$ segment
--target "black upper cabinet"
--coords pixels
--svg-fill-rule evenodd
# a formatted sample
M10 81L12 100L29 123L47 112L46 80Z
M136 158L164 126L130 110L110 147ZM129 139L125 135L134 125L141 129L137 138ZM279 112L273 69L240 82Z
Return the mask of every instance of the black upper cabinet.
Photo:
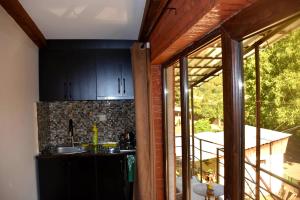
M124 48L123 45L129 45L129 42L121 42L122 48L118 49L116 41L103 42L93 46L91 41L86 42L58 41L52 41L47 48L40 50L40 101L47 101L79 100L124 99L134 99L131 65L131 57L129 48Z
M65 72L66 61L65 52L63 51L50 51L46 52L41 52L40 55L40 66L39 70L40 76L39 80L40 82L40 100L42 101L51 100L49 101L56 100L63 100L67 99L67 87L68 87L66 71Z
M134 99L133 92L133 87L131 67L130 51L125 49L126 50L118 49L112 49L108 50L98 51L96 56L97 70L97 100L106 99Z
M40 101L81 100L96 100L96 75L95 58L92 52L88 51L77 51L55 50L49 51L42 51L40 54Z
M94 52L85 50L87 51L76 51L71 53L68 57L73 59L69 59L68 65L66 65L68 77L68 93L69 97L68 100L96 100L96 83L97 78L96 73L96 69Z
M119 97L121 93L121 84L120 86L121 80L121 75L120 77L121 68L119 62L118 55L117 57L117 52L113 52L112 50L105 50L101 51L97 51L96 57L97 69L97 99L110 99Z
M133 99L134 97L133 85L132 72L131 55L130 51L128 50L123 52L122 53L122 76L122 96L125 98L129 99Z

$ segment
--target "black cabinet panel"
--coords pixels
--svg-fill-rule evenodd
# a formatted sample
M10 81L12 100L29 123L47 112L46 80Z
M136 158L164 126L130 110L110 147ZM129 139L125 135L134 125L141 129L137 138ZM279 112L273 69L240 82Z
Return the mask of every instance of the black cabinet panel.
M132 68L131 59L131 55L129 50L127 51L125 50L122 55L123 55L122 60L123 60L122 71L122 85L123 83L122 94L123 92L122 96L127 99L133 99L134 97L134 91L132 73Z
M40 101L82 100L96 100L96 72L95 57L93 52L87 50L81 51L72 51L55 50L51 51L42 51L40 54Z
M39 82L40 80L40 100L44 101L49 100L66 100L67 98L67 91L68 87L66 71L65 72L65 67L67 64L67 62L64 51L48 51L46 52L41 52L40 55L40 67L39 71L40 75Z
M98 190L100 195L99 196L98 200L110 200L108 199L117 200L125 200L127 195L126 192L126 186L125 188L126 182L125 183L126 178L126 174L124 173L125 169L125 160L123 155L121 156L117 156L101 157L97 158L97 162L98 180Z
M66 64L67 72L68 76L69 100L96 100L96 85L97 83L95 57L92 51L75 51L69 53L68 58L70 58L67 66Z
M77 49L75 50L81 49L85 50L86 49L92 49L96 50L101 49L130 49L132 45L135 42L132 40L75 40L71 39L65 40L60 40L62 39L56 40L54 40L50 39L52 40L47 40L47 49L51 49L54 50L58 49L60 50L64 49L68 50L72 50Z
M116 154L118 155L100 156L67 156L49 157L43 158L37 157L38 178L39 190L39 200L80 200L84 199L93 200L127 200L129 192L127 179L126 156L125 154Z
M81 43L83 46L92 43L85 43L65 41L61 41L62 43L61 49L59 49L59 41L53 41L53 47L40 50L40 101L47 101L79 100L124 99L134 99L131 63L131 58L130 49L112 48L116 43L114 42L110 48L104 49L90 49L80 48ZM67 44L74 45L79 48L67 48ZM106 43L98 43L103 45Z
M97 98L100 99L113 99L121 96L121 69L122 67L120 59L118 56L119 51L109 50L105 50L101 51L97 51L96 57L97 63Z
M96 55L97 65L97 99L134 99L133 92L133 86L131 66L131 60L130 53L129 49L111 49L107 50L97 51L97 57Z
M70 160L71 164L69 169L71 174L70 179L70 186L71 190L70 195L70 200L81 200L85 199L92 200L96 198L96 190L97 192L96 183L96 174L95 159L92 157L75 157Z
M38 159L38 166L39 192L40 200L67 200L69 196L70 190L70 188L68 182L70 176L70 172L68 170L69 164L70 164L67 159L61 158L56 158L54 159Z

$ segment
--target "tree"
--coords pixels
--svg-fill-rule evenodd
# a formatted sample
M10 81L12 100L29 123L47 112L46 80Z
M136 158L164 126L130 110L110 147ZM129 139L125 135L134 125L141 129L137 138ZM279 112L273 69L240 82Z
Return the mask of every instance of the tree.
M300 53L299 49L300 45L300 29L292 32L282 39L264 48L260 49L260 62L261 84L261 126L268 129L284 131L285 130L295 126L300 125ZM245 61L245 106L246 122L251 125L255 125L255 60L254 56L250 56Z
M194 90L194 107L195 129L196 132L203 131L212 131L210 124L216 120L218 122L218 126L222 129L223 115L223 92L222 79L222 75L218 75L220 76L215 77L207 82L206 82L199 87L194 87L193 92ZM175 90L175 106L180 106L180 92L178 86Z
M261 93L261 127L274 130L283 131L300 125L300 37L300 29L287 34L287 36L272 44L261 47L260 52ZM201 126L199 130L206 126L205 124L208 120L211 123L217 119L220 128L223 120L223 95L222 76L218 76L204 83L199 87L194 87L194 111L196 124ZM252 54L244 60L245 108L245 120L246 124L256 126L256 101L256 85L255 58ZM176 107L180 105L179 98L180 97L179 88L175 88Z
M206 82L199 87L195 87L194 90L194 109L196 121L198 119L210 120L208 121L212 122L216 119L220 128L222 126L223 116L223 94L222 77L221 75L217 77L215 77L207 82Z

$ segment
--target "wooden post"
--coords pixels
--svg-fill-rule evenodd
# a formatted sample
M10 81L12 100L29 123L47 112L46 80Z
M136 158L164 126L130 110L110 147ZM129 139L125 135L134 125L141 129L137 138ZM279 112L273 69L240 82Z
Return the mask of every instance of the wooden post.
M155 199L156 191L154 180L155 182L154 167L155 160L154 157L154 151L153 134L151 134L151 116L149 111L150 109L150 99L149 95L151 92L149 86L149 53L149 49L141 48L141 43L134 43L131 49L133 75L134 79L135 104L136 122L136 141L137 139L136 148L137 149L136 156L137 167L136 170L136 177L134 185L134 199L152 200Z
M191 87L191 110L192 114L191 112L192 129L192 175L195 175L195 157L194 142L195 131L194 122L194 91L193 93L194 87Z
M203 170L202 161L203 163L202 158L202 139L200 139L199 142L199 147L200 151L199 149L200 155L199 154L200 164L200 181L202 184L203 180L203 172L202 174Z
M243 67L242 46L240 42L231 38L224 28L223 30L222 35L222 53L223 75L223 90L224 112L224 147L225 181L225 199L234 200L240 200L244 199L244 169L245 171L244 162L244 122L243 99L244 98L243 91Z
M260 110L261 106L260 86L260 67L259 60L260 62L259 55L259 46L256 46L255 49L255 60L256 80L256 195L256 199L260 199L260 151L261 153L260 144L260 140L261 136L260 129Z
M176 168L175 143L174 110L174 89L175 91L174 84L174 66L162 67L163 73L163 91L164 97L163 95L164 102L163 100L164 106L164 134L165 162L165 172L166 176L165 177L166 199L171 200L175 200L176 188Z
M180 60L180 88L181 110L181 123L182 145L182 178L183 184L182 182L183 188L183 200L190 200L191 195L190 178L190 152L189 154L190 146L189 121L189 104L188 83L188 61L187 57L182 57Z
M217 153L216 168L216 180L219 185L219 165L220 161L219 156L219 151L220 151L218 147L217 149Z

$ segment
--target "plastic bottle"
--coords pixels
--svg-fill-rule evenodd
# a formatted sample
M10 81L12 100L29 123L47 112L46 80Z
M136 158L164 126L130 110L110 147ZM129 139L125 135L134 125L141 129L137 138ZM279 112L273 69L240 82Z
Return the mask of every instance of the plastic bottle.
M93 124L92 130L93 134L92 138L92 142L94 146L98 145L98 130L96 126L96 124Z

